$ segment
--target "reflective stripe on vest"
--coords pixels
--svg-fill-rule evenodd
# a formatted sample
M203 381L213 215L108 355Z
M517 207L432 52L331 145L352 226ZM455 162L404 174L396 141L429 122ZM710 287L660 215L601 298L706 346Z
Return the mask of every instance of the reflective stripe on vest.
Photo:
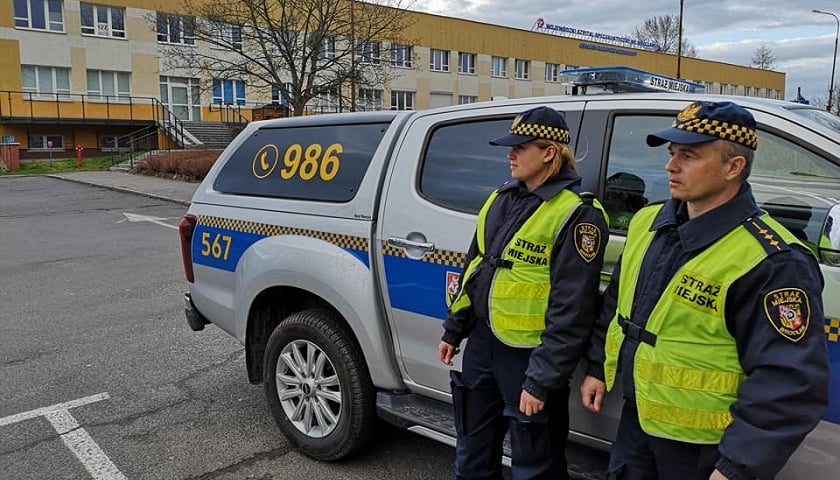
M539 345L541 334L545 327L545 317L550 291L550 263L552 251L556 239L571 215L581 203L579 194L564 188L560 193L540 205L537 209L519 229L504 248L500 259L511 267L497 266L493 276L488 302L491 329L500 341L514 347L530 348ZM493 192L478 213L476 238L478 253L466 268L462 276L461 288L449 311L457 312L471 305L465 286L484 257L486 251L485 236L485 226L489 209L499 192ZM596 200L592 204L603 212L603 208Z
M633 374L640 425L645 432L651 435L692 443L717 444L732 419L729 408L736 398L738 387L745 377L740 365L735 342L727 330L725 315L726 296L730 286L768 256L767 252L752 233L742 225L732 230L681 267L669 282L646 322L636 320L636 324L644 324L644 329L657 337L654 345L640 342L635 355ZM624 336L617 317L631 318L633 299L642 261L656 232L649 229L662 205L646 207L635 216L628 231L626 247L622 255L618 302L616 314L608 329L606 352L605 372L608 388L614 384L619 353ZM801 242L767 215L760 218L775 235L789 244Z

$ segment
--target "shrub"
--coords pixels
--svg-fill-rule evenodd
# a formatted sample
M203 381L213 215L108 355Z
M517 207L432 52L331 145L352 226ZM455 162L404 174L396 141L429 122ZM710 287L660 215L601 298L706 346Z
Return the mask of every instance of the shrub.
M173 176L182 180L199 181L204 178L220 154L222 150L179 150L149 156L137 163L136 168L137 172L142 174L164 176Z

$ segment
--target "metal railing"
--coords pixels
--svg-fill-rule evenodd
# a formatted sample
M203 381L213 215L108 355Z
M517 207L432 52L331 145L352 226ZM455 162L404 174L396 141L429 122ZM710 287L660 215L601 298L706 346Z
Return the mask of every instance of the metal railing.
M160 117L159 100L153 97L59 93L46 93L6 90L0 90L0 121L20 120L32 122L41 121L91 121L97 120L108 121L118 120L129 121L157 121Z

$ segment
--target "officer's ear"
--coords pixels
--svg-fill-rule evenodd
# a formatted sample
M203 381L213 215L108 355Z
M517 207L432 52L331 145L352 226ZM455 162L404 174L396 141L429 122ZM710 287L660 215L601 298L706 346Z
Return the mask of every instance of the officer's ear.
M744 156L740 155L738 155L729 158L724 164L726 168L725 175L726 180L740 179L743 171L746 166L746 160Z

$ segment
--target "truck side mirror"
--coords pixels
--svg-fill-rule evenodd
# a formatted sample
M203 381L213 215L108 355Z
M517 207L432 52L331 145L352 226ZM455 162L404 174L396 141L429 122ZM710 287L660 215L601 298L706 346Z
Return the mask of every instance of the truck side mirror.
M818 250L821 261L827 265L836 267L840 266L840 204L836 204L828 211L819 239Z

